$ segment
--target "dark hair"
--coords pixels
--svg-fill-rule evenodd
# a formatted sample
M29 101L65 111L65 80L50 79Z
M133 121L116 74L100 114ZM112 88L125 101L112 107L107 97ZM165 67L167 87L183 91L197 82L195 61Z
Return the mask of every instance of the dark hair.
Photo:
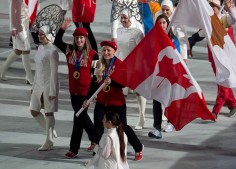
M158 16L156 20L156 24L159 24L159 20L161 19L165 19L167 23L167 28L169 26L170 22L170 21L166 15L161 14L161 15ZM169 38L172 39L174 36L174 34L171 28L170 31L168 33Z
M117 127L117 131L119 139L120 145L120 155L123 162L126 161L125 150L124 134L124 127L122 123L121 124L120 119L118 113L117 113L113 111L107 111L105 114L106 119L107 121L111 121L112 124Z

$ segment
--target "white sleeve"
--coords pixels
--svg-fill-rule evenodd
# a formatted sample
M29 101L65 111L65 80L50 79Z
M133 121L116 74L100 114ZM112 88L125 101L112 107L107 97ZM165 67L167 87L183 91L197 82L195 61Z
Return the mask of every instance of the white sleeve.
M119 26L119 22L117 18L116 20L115 20L112 22L111 33L112 38L117 38L117 30Z
M135 21L136 28L140 29L144 35L144 25L139 22L140 21L135 20L134 23Z
M229 13L229 14L232 18L230 19L234 19L235 22L236 20L236 8L234 7Z
M61 6L62 10L66 10L66 11L71 9L71 0L60 0L60 8Z
M140 31L139 32L136 39L136 46L144 37L144 33Z
M226 14L227 20L228 25L232 26L236 21L236 8L233 8L229 14L228 12L227 16Z
M106 140L104 140L106 144L105 145L103 148L98 145L95 146L94 151L94 152L105 159L109 158L109 157L111 153L112 145L112 140L111 138L107 136L108 137L103 138Z
M185 30L184 26L180 25L182 26L179 26L175 27L174 31L177 38L179 39L180 43L180 53L183 58L183 59L187 59L188 58L188 54L187 51L189 48L189 44L187 34Z
M58 69L59 55L57 51L55 50L54 49L52 53L50 57L49 55L50 69L50 87L49 96L56 96L58 79Z

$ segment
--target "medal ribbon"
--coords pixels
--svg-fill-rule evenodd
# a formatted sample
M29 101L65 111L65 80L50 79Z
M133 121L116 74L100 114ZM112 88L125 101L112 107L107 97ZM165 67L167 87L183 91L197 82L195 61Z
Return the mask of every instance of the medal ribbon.
M75 61L74 70L79 72L80 67L80 63L83 57L83 51L81 54L79 58L80 59L76 59L78 58L78 53L80 52L77 52L77 58L76 56Z
M103 79L107 79L106 78L110 72L113 65L116 59L116 57L114 56L109 64L107 72L106 69L103 73Z

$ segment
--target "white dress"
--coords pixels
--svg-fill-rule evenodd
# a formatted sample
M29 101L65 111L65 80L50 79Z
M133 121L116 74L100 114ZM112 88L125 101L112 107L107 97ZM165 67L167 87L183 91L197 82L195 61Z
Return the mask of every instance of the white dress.
M94 149L94 151L96 154L85 167L87 169L129 169L129 164L128 166L127 159L124 163L122 160L120 156L120 144L118 134L116 128L112 128L110 129L104 130L104 134L103 134L101 139L99 143ZM127 156L127 137L125 133L124 132L125 147L126 147L125 152L126 158Z
M45 112L57 112L58 110L58 95L59 89L58 72L58 68L59 56L57 51L53 45L50 41L47 45L40 45L37 52L35 56L36 69L34 81L32 88L33 91L31 97L30 106L30 110L39 111L42 107L40 99L43 93L44 106ZM50 100L49 101L49 96L56 96L56 99Z
M117 33L117 42L118 48L116 54L116 55L119 59L123 61L128 55L137 45L143 38L144 37L144 33L139 29L135 27L136 26L132 24L129 28L126 28L122 27L118 28Z
M13 43L13 49L17 49L23 51L28 51L30 50L29 25L29 15L28 6L26 5L24 0L11 0L9 1L10 5L10 11L10 30L17 30L18 34L16 37L12 37ZM13 1L14 3L11 2Z

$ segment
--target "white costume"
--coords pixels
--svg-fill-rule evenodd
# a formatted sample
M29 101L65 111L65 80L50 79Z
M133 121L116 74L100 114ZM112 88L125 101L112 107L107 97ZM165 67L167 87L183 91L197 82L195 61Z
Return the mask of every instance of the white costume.
M117 29L120 27L122 27L119 20L121 11L125 9L130 9L131 13L131 15L134 19L134 23L133 24L139 29L143 32L144 32L144 28L142 24L142 20L141 16L139 12L138 4L136 0L113 0L111 12L111 21L112 25L111 30L112 38L117 38Z
M17 33L16 37L12 37L13 43L13 49L16 49L20 51L23 51L22 56L22 62L25 69L26 75L26 83L28 84L32 84L33 80L33 76L31 71L30 56L28 52L30 51L29 27L29 16L28 7L24 0L9 0L10 10L10 27L11 31L16 29ZM9 66L17 59L19 55L14 51L13 50L9 56L8 56L6 61L4 62L2 66L1 79L3 80L7 80L6 76L5 75Z
M31 96L30 109L39 112L41 108L41 97L43 94L44 106L45 112L57 112L58 110L58 93L59 89L58 72L58 67L59 57L58 53L55 48L50 41L48 44L44 45L40 45L37 52L35 56L36 69L34 81L32 88L33 91ZM50 100L49 101L49 96L56 96L56 99Z
M123 28L125 27L118 28L117 33L118 36L117 41L118 49L116 55L119 59L123 61L128 55L137 45L142 39L144 36L143 32L139 29L137 28L133 25L132 25L128 28Z
M122 11L121 10L120 15L122 14L126 15L129 19L131 23L131 26L128 28L123 27L118 28L117 33L117 43L118 47L117 51L115 55L120 59L123 61L138 44L143 38L144 37L144 33L138 28L135 25L134 20L135 20L133 16L131 14L129 9L126 9ZM139 118L136 126L135 129L138 130L142 129L144 125L145 120L145 116L146 100L143 96L137 96L138 103L139 109ZM124 95L128 96L128 87L124 87L123 90Z
M85 168L90 169L129 169L129 166L127 162L127 159L126 160L124 163L122 160L120 154L120 146L119 137L116 128L113 128L109 129L105 129L101 139L99 143L94 149L94 151L96 154L89 162L86 166ZM127 156L127 137L125 133L124 132L125 150L125 154L127 158Z
M72 4L72 0L60 0L60 6L62 9L63 10L68 11L66 10L71 10Z
M12 0L8 1L10 2L10 30L17 30L18 34L17 36L12 38L13 42L13 49L17 49L23 51L29 51L30 49L29 27L29 15L28 6L26 5L24 0Z

